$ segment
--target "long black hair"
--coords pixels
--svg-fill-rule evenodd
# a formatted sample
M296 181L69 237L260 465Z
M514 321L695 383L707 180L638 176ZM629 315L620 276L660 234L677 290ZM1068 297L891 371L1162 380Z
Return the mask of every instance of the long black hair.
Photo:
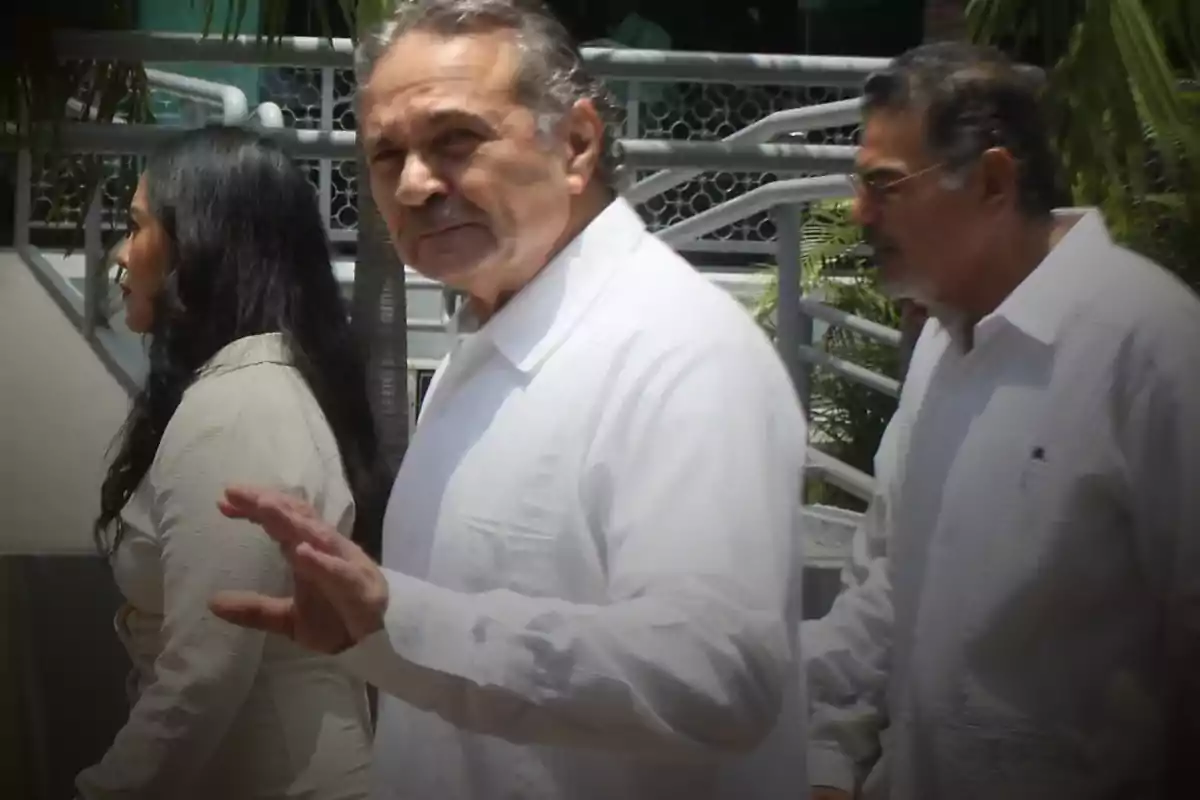
M388 473L381 460L369 402L363 354L356 345L331 261L330 248L314 190L299 167L269 138L236 127L212 126L186 132L147 160L143 177L149 211L165 230L170 247L164 288L155 301L155 315L149 337L149 373L119 436L120 446L103 482L100 513L93 528L98 548L111 555L123 535L120 513L151 466L164 431L197 371L223 347L246 336L281 332L290 349L293 364L308 385L333 431L356 506L353 540L377 557Z

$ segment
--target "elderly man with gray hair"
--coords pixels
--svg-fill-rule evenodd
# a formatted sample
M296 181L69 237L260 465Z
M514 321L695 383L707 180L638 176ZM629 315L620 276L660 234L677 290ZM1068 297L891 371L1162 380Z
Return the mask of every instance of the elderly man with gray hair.
M745 310L653 236L613 188L617 154L605 121L609 102L561 25L542 9L512 0L420 0L403 8L364 54L359 118L372 192L403 262L466 295L457 343L438 370L391 496L384 526L382 567L318 521L305 500L249 487L231 487L221 504L226 514L253 520L280 543L295 569L293 597L219 595L212 608L226 620L287 635L309 649L340 654L346 668L382 689L375 749L375 797L437 799L637 800L790 798L805 792L802 681L796 658L801 566L796 540L807 436L804 414L782 362Z

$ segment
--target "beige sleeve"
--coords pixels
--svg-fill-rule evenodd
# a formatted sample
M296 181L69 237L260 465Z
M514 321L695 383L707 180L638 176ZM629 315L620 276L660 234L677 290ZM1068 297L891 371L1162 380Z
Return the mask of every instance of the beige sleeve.
M248 483L282 489L312 499L312 475L320 473L319 457L304 420L287 381L246 379L249 370L201 382L189 391L166 432L148 477L152 491L152 523L161 541L164 584L164 648L156 662L154 680L142 694L103 760L78 776L76 785L83 799L179 797L204 769L238 712L256 677L266 636L218 620L208 609L209 600L219 590L242 589L280 596L290 591L290 573L277 546L254 525L225 518L215 505L229 483Z

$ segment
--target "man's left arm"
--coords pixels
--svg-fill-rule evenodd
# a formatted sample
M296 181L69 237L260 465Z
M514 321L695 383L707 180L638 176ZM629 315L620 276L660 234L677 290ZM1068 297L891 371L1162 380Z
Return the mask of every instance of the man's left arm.
M347 667L383 690L462 727L513 741L583 746L698 758L710 757L714 751L748 752L771 730L780 711L785 685L799 674L794 662L799 555L796 543L807 427L789 379L768 348L721 347L663 360L602 417L581 493L605 556L609 580L607 601L592 606L501 591L466 595L388 571L389 598L384 627L342 655Z
M1166 661L1169 764L1172 780L1179 780L1186 769L1192 770L1200 748L1200 314L1189 306L1185 311L1165 315L1157 329L1161 332L1145 342L1139 359L1141 365L1126 382L1130 386L1124 421L1118 419L1139 543L1161 596L1166 649ZM1185 796L1196 789L1192 777L1189 792L1171 796Z

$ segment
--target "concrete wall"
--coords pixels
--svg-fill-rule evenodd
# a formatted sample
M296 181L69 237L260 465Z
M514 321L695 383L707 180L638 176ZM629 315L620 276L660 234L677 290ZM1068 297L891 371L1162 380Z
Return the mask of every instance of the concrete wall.
M122 422L128 398L30 272L11 252L0 252L0 630L0 797L27 800L70 797L73 774L101 755L126 713L120 685L127 667L110 622L118 598L106 565L95 557L89 530L97 509L106 448Z
M79 553L92 551L90 528L98 508L98 495L107 449L121 425L129 405L125 393L23 263L9 251L0 256L0 442L0 553Z

